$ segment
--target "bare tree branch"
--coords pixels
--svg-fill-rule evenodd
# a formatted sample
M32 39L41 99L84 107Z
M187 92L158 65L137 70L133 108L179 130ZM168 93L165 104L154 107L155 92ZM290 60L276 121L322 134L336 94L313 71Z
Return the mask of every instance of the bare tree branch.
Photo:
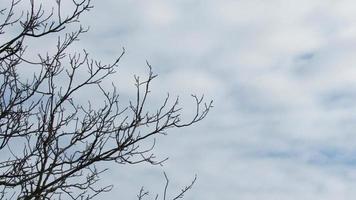
M189 126L204 119L212 106L212 102L205 104L202 97L192 95L196 105L195 113L192 119L183 123L178 98L172 100L168 94L160 106L154 109L146 104L150 97L151 83L157 76L153 71L151 66L147 61L148 71L146 78L135 76L136 97L127 105L122 104L116 85L108 90L103 81L109 79L116 73L118 64L125 53L125 48L112 63L104 64L90 58L88 51L69 53L68 49L87 29L79 25L77 30L69 33L65 31L68 26L78 23L81 15L92 8L90 0L72 1L73 11L68 15L64 14L61 0L56 0L51 10L46 10L43 5L33 1L12 0L7 8L0 8L0 36L4 35L11 36L6 41L0 40L0 199L19 199L23 200L44 199L92 199L101 193L111 191L112 185L98 187L99 176L107 170L97 167L99 163L108 162L120 164L134 164L145 162L152 164L160 164L165 160L157 160L152 153L157 136L164 134L170 129ZM38 53L37 57L25 56L29 53L27 40L51 36L58 37L55 52ZM82 91L97 91L87 103L83 103ZM181 198L194 184L196 177L192 183L183 189L173 200ZM20 3L28 3L28 9L18 13L14 12ZM10 34L9 29L14 26L20 27L18 34ZM32 77L20 70L25 67L34 71ZM138 195L140 200L149 194L142 189ZM166 183L163 198L165 200L169 181L165 173ZM103 101L100 106L94 106L93 102ZM151 146L146 148L148 140L152 142Z

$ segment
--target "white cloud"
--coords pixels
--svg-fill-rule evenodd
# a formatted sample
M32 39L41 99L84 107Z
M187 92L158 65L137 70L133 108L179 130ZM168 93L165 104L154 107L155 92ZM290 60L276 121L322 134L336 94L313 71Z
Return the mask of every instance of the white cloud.
M105 17L119 19L114 28L110 23L105 26L109 31L104 29L92 34L100 40L100 34L112 34L109 39L101 38L104 43L115 41L126 44L130 51L123 66L128 71L142 67L141 60L148 59L160 75L154 86L161 92L171 91L176 94L186 94L203 92L216 99L215 108L205 122L195 127L175 131L172 135L162 139L157 151L171 157L165 168L176 183L183 184L187 174L197 172L200 178L189 199L240 199L244 200L257 199L353 199L356 181L347 175L355 173L353 165L346 161L353 158L342 155L354 151L353 144L356 140L354 133L356 98L352 95L356 83L355 58L355 26L356 15L352 9L356 5L351 1L277 1L235 1L226 0L222 1L153 1L130 3L126 1L112 3L120 12L109 11L112 15L108 15L104 5L95 11L99 16L106 12ZM334 158L325 157L320 151L331 148L340 149ZM314 159L333 162L340 163L334 166L322 165L310 161ZM260 156L253 156L255 152L266 152ZM139 168L140 173L154 173ZM184 99L183 104L190 108L188 101ZM341 162L338 157L347 160Z
M78 46L86 48L98 58L108 60L120 54L122 45L128 50L120 66L118 76L114 80L125 95L133 95L132 73L145 74L145 59L149 60L159 76L152 88L158 96L157 101L168 91L183 95L183 103L188 111L194 109L185 97L192 93L205 93L216 100L215 107L207 119L197 126L174 131L172 135L158 141L157 154L171 157L164 169L168 171L173 183L188 184L190 175L198 173L200 179L186 199L224 199L228 200L279 199L287 200L302 199L321 200L336 199L354 199L356 186L355 169L352 156L345 156L355 151L356 107L356 61L355 57L356 49L356 3L350 0L332 1L312 0L290 1L280 0L264 1L260 0L182 1L125 1L96 2L96 8L87 15L83 21L92 27ZM120 167L112 169L108 182L122 178L121 183L109 196L124 193L125 197L135 197L128 192L137 192L141 184L160 189L163 180L159 169L139 167L123 172ZM337 154L332 157L324 156L322 150L337 148ZM311 160L329 161L338 165L329 166L311 162ZM255 157L256 152L262 154Z

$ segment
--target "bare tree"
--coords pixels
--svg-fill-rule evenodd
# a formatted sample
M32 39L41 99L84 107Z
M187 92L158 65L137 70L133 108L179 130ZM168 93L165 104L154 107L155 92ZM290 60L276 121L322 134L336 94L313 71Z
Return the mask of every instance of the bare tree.
M110 64L104 64L90 58L87 52L68 53L68 49L87 29L79 25L79 17L92 8L90 0L65 1L72 4L73 10L69 13L62 10L62 0L56 0L49 10L47 1L45 6L33 0L13 0L0 5L0 15L0 199L90 199L103 192L109 191L111 186L99 187L97 183L100 179L99 175L107 169L98 167L98 163L109 162L123 164L134 164L144 162L159 164L163 161L156 160L152 152L155 136L166 133L168 129L189 126L203 119L212 107L211 103L205 104L202 97L193 96L196 103L196 109L193 118L185 122L181 121L181 109L178 104L178 98L172 100L168 95L161 105L155 109L146 106L151 83L156 76L147 62L149 72L146 78L135 77L136 95L126 106L121 103L115 84L109 91L103 82L116 72L117 66L125 51ZM46 53L34 52L30 45L32 40L41 40L47 36L58 37L54 52L48 51ZM94 97L104 99L100 107L94 106L90 101L85 104L78 94L82 90L91 91L96 89L101 92ZM190 189L195 180L172 199L181 198L186 191ZM137 197L142 200L148 194L143 188ZM145 149L142 145L146 140L152 140L152 146ZM168 179L165 173L166 185L162 198L166 199ZM75 31L66 32L68 26L77 26ZM33 71L32 75L25 73L23 69Z

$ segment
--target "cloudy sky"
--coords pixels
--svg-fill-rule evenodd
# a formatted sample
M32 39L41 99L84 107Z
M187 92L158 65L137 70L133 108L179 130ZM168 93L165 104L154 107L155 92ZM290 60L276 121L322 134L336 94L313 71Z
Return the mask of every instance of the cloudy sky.
M119 54L123 45L128 50L120 66L123 74L144 72L146 58L159 76L153 88L157 98L164 97L159 91L180 95L187 110L191 107L189 96L190 93L205 94L207 99L214 99L215 107L206 120L196 126L170 132L167 137L159 138L156 150L158 156L170 158L163 167L137 166L131 169L121 168L112 169L105 179L117 186L107 197L121 196L132 200L142 185L154 192L162 192L164 181L162 170L166 171L171 180L170 194L174 194L197 174L198 180L193 190L187 194L186 199L263 200L332 199L353 199L356 193L356 11L355 1L315 0L245 0L180 0L162 1L113 0L104 2L94 1L95 9L84 17L83 23L91 26L91 30L80 43L99 58L109 60ZM129 93L132 76L125 76L118 80Z
M171 131L168 136L158 138L156 152L159 158L170 157L164 166L137 165L133 167L115 166L102 179L115 185L113 191L100 198L111 198L134 199L141 186L151 190L152 194L162 192L164 184L163 170L167 172L171 182L169 193L174 195L197 174L198 180L195 186L186 196L186 200L200 199L209 200L280 200L352 200L356 195L356 5L355 0L151 0L115 0L93 1L95 8L82 18L82 24L90 26L90 32L83 36L79 44L98 59L109 61L121 54L121 47L125 47L127 52L120 65L118 76L114 81L119 84L123 93L127 95L134 91L132 73L144 74L146 70L145 61L149 61L159 76L152 88L154 98L158 101L165 97L166 92L180 96L187 113L193 110L190 93L205 94L207 100L213 99L215 107L204 121L192 127Z

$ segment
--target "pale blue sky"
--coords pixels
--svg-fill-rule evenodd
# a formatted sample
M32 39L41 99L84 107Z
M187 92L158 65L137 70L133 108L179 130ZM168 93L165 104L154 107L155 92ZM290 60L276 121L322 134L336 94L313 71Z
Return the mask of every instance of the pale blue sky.
M133 199L142 185L154 192L162 192L164 183L163 170L167 172L171 180L171 193L179 192L179 187L189 183L196 172L199 181L184 199L225 200L335 200L350 200L356 197L356 22L356 1L352 0L163 0L115 0L93 1L95 8L82 18L82 23L91 27L90 32L84 35L76 47L85 48L95 57L104 61L110 61L121 53L121 47L125 47L127 52L120 65L118 76L114 79L124 96L134 95L133 74L145 74L145 60L149 61L159 76L152 88L153 104L162 100L167 92L182 96L182 103L188 113L192 105L189 97L190 93L205 94L208 99L215 99L214 108L205 120L193 127L171 131L168 136L158 138L155 153L162 158L171 157L163 167L141 165L133 167L113 166L103 178L104 182L115 184L114 190L101 198Z
M105 60L119 54L121 46L126 46L127 53L121 65L122 73L118 82L125 85L130 81L130 73L142 73L146 59L151 63L159 76L153 88L158 99L168 91L182 96L184 104L189 108L189 93L204 93L215 100L215 107L206 120L194 127L172 131L170 135L159 139L156 151L159 156L170 158L163 168L142 166L126 171L119 167L110 171L113 183L117 181L115 189L108 196L122 195L128 199L133 199L141 184L155 191L161 192L164 181L161 171L165 170L171 178L173 192L179 189L174 187L188 183L194 174L198 173L198 181L193 190L186 196L187 200L197 199L252 200L258 199L269 200L311 200L354 199L356 191L356 1L338 0L267 0L227 0L133 1L120 1L94 2L96 8L85 17L84 23L91 26L91 31L83 38L81 45ZM131 90L129 86L123 86L123 91L129 94Z

